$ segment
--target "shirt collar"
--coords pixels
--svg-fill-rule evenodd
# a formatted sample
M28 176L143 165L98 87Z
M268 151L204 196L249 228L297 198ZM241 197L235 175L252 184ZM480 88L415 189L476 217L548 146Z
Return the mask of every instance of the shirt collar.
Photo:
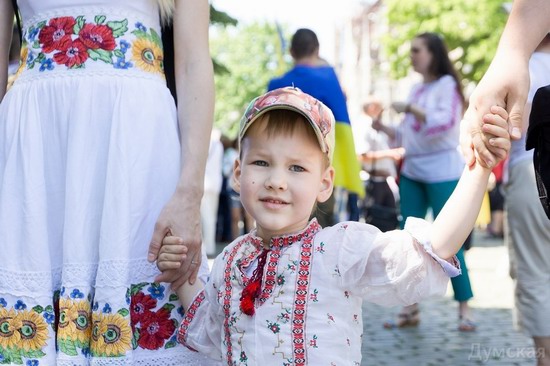
M315 234L322 228L318 223L316 218L312 218L309 222L306 227L302 230L296 233L285 235L272 237L270 243L270 249L286 247L291 245ZM254 229L248 234L251 242L257 249L261 249L263 242L261 238L256 235L257 233L256 229Z

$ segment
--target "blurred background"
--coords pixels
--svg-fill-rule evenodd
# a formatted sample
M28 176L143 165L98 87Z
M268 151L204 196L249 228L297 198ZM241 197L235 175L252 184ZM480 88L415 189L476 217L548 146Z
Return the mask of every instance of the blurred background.
M375 94L384 101L404 99L418 76L412 74L409 61L410 41L417 33L429 31L441 34L449 48L451 57L462 77L467 96L488 66L495 52L499 37L506 21L509 2L502 0L406 0L365 1L357 0L323 1L303 0L255 1L251 0L212 0L211 52L216 63L216 104L215 125L225 136L234 137L238 120L246 103L255 96L265 92L268 81L291 68L292 60L288 52L291 35L299 28L309 28L317 34L320 44L320 56L333 66L345 91L352 125L361 112L361 105L368 95ZM386 116L397 123L397 116Z

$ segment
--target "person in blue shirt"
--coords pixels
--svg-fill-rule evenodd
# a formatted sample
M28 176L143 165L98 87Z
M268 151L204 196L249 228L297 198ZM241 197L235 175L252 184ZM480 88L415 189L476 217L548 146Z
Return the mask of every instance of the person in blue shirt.
M344 188L348 193L350 220L358 220L357 200L364 195L364 188L359 176L360 166L356 158L352 132L346 102L346 98L334 69L325 61L319 57L319 42L315 33L309 29L302 28L297 30L291 39L290 53L294 61L294 67L283 75L271 80L268 85L268 91L288 86L294 86L299 88L304 92L311 95L329 107L333 113L336 121L336 143L333 164L336 173L335 178L335 186ZM317 217L322 227L334 224L334 200L332 199L319 206Z

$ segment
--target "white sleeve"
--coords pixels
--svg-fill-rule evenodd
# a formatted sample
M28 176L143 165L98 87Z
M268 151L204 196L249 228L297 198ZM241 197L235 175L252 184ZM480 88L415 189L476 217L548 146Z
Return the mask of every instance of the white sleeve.
M443 295L446 291L449 277L460 275L459 261L453 256L453 264L442 259L433 253L429 240L430 224L424 220L409 218L406 223L405 230L397 230L383 233L373 226L359 223L344 223L346 229L341 231L341 235L333 235L336 241L340 238L341 242L332 247L338 252L336 258L342 286L349 289L362 296L365 300L386 306L405 305L413 304L425 298L435 295Z
M223 273L223 261L216 259L210 278L205 287L195 298L187 310L178 330L178 342L193 350L205 355L212 359L222 361L222 355L221 351L223 322L224 318L223 311L218 301L218 285L220 277L220 273Z

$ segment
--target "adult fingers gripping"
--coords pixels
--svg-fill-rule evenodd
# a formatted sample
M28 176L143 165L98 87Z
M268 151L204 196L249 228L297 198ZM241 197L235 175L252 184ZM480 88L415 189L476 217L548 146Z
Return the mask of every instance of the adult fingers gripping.
M167 224L159 221L155 225L153 235L149 247L148 251L147 260L152 263L157 259L162 243L162 242L165 237L170 231Z
M191 284L194 284L197 279L199 270L201 265L202 259L200 248L200 243L199 245L199 250L194 253L189 252L186 259L182 264L181 268L181 272L186 274L186 276L182 276L176 279L172 284L172 289L177 289L187 281Z

